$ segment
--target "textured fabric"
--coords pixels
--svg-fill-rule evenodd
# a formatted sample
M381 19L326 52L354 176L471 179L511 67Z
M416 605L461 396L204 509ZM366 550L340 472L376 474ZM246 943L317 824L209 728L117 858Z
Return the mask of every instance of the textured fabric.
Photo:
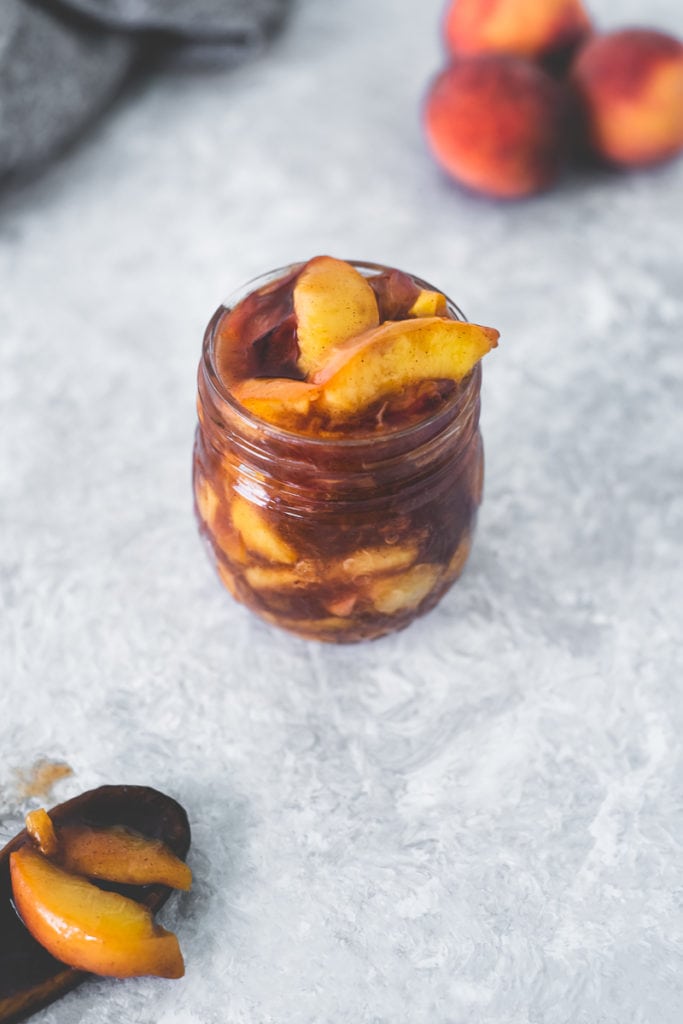
M4 0L0 9L0 181L9 173L45 160L78 135L117 93L137 58L153 43L157 48L160 40L207 45L223 61L233 61L259 47L278 24L288 0L116 0Z
M42 160L71 138L108 102L119 87L130 68L138 45L123 37L68 23L58 16L18 0L4 0L0 18L0 175L21 166Z
M102 0L59 0L61 6L92 18L103 25L112 26L125 31L165 31L185 38L219 42L223 41L247 44L261 41L270 29L278 24L285 8L286 0L103 0Z

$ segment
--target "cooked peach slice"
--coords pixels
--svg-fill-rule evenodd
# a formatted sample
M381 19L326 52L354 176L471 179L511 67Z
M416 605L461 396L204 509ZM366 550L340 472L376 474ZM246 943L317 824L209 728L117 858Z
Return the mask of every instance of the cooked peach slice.
M232 527L224 528L219 525L217 525L212 534L213 543L225 556L228 561L240 565L246 565L252 560L248 552L240 534L235 531Z
M262 617L273 624L303 636L316 635L327 632L342 632L349 629L349 621L348 617L332 616L315 619L284 619L277 615L263 611Z
M235 576L233 572L225 566L223 562L219 561L217 563L217 572L223 584L233 597L237 597L237 589Z
M202 521L210 528L213 526L218 506L219 500L216 492L208 481L202 477L198 477L195 486L195 495L197 510Z
M324 603L324 606L334 618L346 618L351 616L358 601L359 594L351 593L346 593L331 599Z
M27 813L25 820L26 829L33 840L37 845L41 853L49 857L53 856L58 852L59 844L51 818L43 807Z
M162 843L120 827L102 828L98 829L84 826L66 826L59 831L60 849L59 863L68 871L85 876L136 885L159 883L175 889L190 890L192 879L191 869Z
M269 566L255 565L246 569L245 577L250 586L259 590L289 590L304 587L316 582L315 568L314 563L308 560L302 560L292 567L286 566Z
M361 576L372 575L405 569L414 563L418 554L418 544L408 544L403 546L398 545L360 549L342 560L335 569L352 578Z
M417 565L403 573L373 581L369 588L369 596L377 611L385 614L392 615L398 612L416 608L432 590L441 572L440 566L426 563Z
M239 403L255 415L269 423L285 424L307 416L312 403L319 393L317 388L303 380L257 378L241 382L233 388L233 394Z
M116 893L101 890L91 883L62 869L28 846L24 846L10 855L10 869L14 903L30 934L56 958L76 968L102 975L121 977L152 975L177 979L184 974L184 964L176 936L155 925L150 912L139 904Z
M293 297L299 348L299 368L307 375L319 368L326 357L328 349L379 324L379 313L374 291L366 278L347 262L327 256L320 256L309 261L299 275L294 286Z
M231 511L233 525L240 534L245 545L249 551L271 562L288 565L294 565L297 560L297 553L277 532L268 522L263 512L244 498L238 496L233 499Z
M336 347L325 364L311 379L321 390L318 406L333 416L341 417L359 412L383 396L403 389L421 380L449 379L457 381L463 379L489 350L496 346L499 332L494 329L438 317L428 317L405 321L388 322Z
M447 315L447 301L445 295L439 292L427 289L421 289L413 304L408 311L408 315L412 317L431 317L438 316L442 317Z

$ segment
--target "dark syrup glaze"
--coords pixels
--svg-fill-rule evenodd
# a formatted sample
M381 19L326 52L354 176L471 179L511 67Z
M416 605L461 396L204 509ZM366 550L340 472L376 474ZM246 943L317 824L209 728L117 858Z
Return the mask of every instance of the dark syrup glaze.
M86 973L67 966L55 959L32 937L19 918L13 905L9 867L10 854L31 841L25 828L0 851L0 1024L13 1024L52 1002L87 978ZM94 827L124 826L149 838L161 840L181 859L185 859L190 845L190 828L185 811L175 800L151 788L136 786L104 786L80 795L50 810L50 815L56 828L67 825L87 825ZM165 903L172 890L164 885L135 886L98 883L101 887L119 892L155 911Z

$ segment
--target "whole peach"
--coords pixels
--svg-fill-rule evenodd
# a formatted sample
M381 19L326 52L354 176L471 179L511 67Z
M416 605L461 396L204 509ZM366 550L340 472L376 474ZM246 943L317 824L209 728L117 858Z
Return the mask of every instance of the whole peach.
M454 55L469 55L487 52L504 52L530 58L536 58L571 47L591 31L591 21L580 0L452 0L446 12L444 23L444 33L448 47Z
M459 182L473 189L498 198L515 198L533 194L547 188L558 176L564 153L565 100L562 87L538 67L518 58L500 55L487 55L457 60L436 78L429 89L424 110L425 129L431 150L442 167Z
M571 77L584 118L587 141L596 154L611 162L628 166L646 165L670 158L683 148L683 43L662 32L641 28L631 28L592 38L579 52L572 67Z

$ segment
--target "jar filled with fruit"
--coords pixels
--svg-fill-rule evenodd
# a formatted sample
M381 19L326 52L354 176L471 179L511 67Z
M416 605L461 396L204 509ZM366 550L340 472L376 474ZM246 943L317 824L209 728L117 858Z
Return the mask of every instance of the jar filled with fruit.
M198 425L194 453L195 512L221 580L233 596L268 621L301 636L329 642L350 642L377 637L401 628L434 606L462 571L470 549L483 480L483 455L479 424L481 358L497 343L498 331L466 322L454 303L420 279L392 268L323 256L269 274L253 282L217 310L207 329L199 369Z

